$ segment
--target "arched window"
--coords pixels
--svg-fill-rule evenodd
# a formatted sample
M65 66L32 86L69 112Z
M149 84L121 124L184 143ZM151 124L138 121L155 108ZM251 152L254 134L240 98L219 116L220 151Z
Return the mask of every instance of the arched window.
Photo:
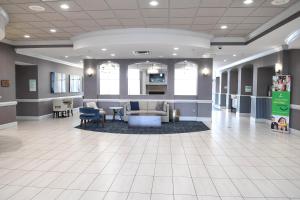
M119 64L111 62L107 62L100 65L99 74L100 72L100 95L119 95L120 93L120 68Z
M166 94L167 90L167 78L168 72L167 65L165 65L161 63L152 62L146 61L148 62L144 62L132 64L128 66L128 95L151 95L155 94L162 95Z
M177 95L197 95L197 91L198 73L198 65L194 63L186 61L175 64L174 86L174 94Z

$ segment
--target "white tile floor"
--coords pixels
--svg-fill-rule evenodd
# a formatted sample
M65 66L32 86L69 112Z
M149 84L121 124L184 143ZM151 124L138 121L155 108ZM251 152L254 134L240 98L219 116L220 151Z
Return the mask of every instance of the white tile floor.
M248 118L237 118L228 113L215 111L211 131L196 133L165 135L127 135L90 132L72 128L79 123L77 117L66 119L49 119L37 122L21 122L17 128L0 130L0 200L8 199L19 200L50 200L55 199L66 200L177 200L275 200L300 199L300 137L295 135L285 135L271 132L266 124L256 124L250 123Z

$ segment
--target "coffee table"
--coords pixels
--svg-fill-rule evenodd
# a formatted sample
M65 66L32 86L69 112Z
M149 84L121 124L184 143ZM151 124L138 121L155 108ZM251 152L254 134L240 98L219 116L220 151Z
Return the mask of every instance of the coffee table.
M121 121L122 119L122 111L123 107L119 107L117 106L115 107L109 107L110 111L111 109L113 113L113 120L116 120L116 115L118 115Z
M161 117L160 115L148 114L130 114L128 117L128 126L131 127L161 127Z

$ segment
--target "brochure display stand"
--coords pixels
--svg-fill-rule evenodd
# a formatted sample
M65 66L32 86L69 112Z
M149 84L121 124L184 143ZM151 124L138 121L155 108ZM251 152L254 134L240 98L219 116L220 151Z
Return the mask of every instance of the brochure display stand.
M287 133L289 132L289 124L290 108L291 86L291 76L289 75L279 75L277 76L273 76L272 100L272 119L271 128L272 130Z

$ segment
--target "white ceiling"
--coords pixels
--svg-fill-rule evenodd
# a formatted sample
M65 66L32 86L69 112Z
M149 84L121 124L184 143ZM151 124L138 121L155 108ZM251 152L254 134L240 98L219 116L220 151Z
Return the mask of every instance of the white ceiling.
M181 29L209 34L213 34L210 41L245 41L248 36L252 37L258 34L294 13L300 10L300 0L290 0L289 4L281 6L273 6L270 0L254 0L254 4L247 6L243 4L243 0L159 0L160 4L157 8L150 8L147 0L82 0L42 2L38 0L0 0L0 4L8 13L11 20L6 30L8 39L12 40L13 44L19 45L28 44L49 44L54 42L64 44L74 44L74 36L80 37L89 31L102 30L106 31L129 28L150 28L154 27L177 31ZM146 42L120 44L100 41L88 48L75 49L71 48L27 48L17 49L18 53L56 61L75 66L82 66L82 59L96 58L101 59L128 58L192 58L209 57L213 58L215 71L229 67L238 62L263 52L270 52L284 44L287 36L300 28L300 18L294 20L246 46L223 46L221 50L216 46L205 48L185 42L179 39L169 43L163 41L159 44ZM37 13L28 9L28 5L40 5L46 8L45 12ZM151 50L151 54L147 56L136 56L132 52L137 50ZM63 11L58 7L62 2L70 4L70 11ZM290 48L300 48L299 39L290 44ZM228 25L228 30L220 30L221 23ZM49 28L56 28L58 33L49 33ZM23 34L30 34L32 38L24 40ZM180 50L173 50L177 46ZM105 52L100 49L107 48ZM146 36L143 41L148 41Z
M75 50L72 48L23 48L17 49L17 53L43 58L59 60L65 62L72 63L78 66L82 66L81 60L93 58L102 59L127 58L143 58L147 59L154 58L190 58L209 57L213 58L215 72L221 69L227 68L235 65L250 58L255 58L256 55L265 55L265 53L278 51L292 33L300 32L300 18L297 18L272 32L247 45L241 46L223 46L221 50L216 46L212 46L208 49L204 48L180 45L170 45L164 44L160 45L156 44L150 45L140 44L130 45L130 44L103 46L100 45L96 48L86 48ZM136 56L131 52L135 50L149 50L153 52L150 56ZM296 38L290 45L290 48L300 48L300 39ZM108 49L105 52L100 49L104 47ZM111 57L111 53L115 53L115 57ZM174 50L174 47L178 47L180 50ZM177 55L173 57L172 53L177 53ZM177 43L181 44L183 43L179 42Z
M282 12L288 7L290 7L298 0L292 0L287 4L280 6L273 6L270 0L255 0L254 4L248 5L243 4L243 0L159 0L159 6L155 8L149 7L149 0L73 0L66 1L52 0L48 2L43 2L40 0L0 0L0 6L6 10L10 18L6 31L7 39L12 40L24 40L24 34L28 34L32 37L28 40L62 40L69 39L73 36L91 31L124 28L164 28L181 29L204 32L219 37L245 37L254 30ZM43 12L36 12L29 9L29 5L39 5L47 9ZM70 7L69 11L63 11L59 8L61 3L67 3ZM224 24L228 26L228 30L220 30L220 26ZM50 28L56 28L58 33L49 33Z

